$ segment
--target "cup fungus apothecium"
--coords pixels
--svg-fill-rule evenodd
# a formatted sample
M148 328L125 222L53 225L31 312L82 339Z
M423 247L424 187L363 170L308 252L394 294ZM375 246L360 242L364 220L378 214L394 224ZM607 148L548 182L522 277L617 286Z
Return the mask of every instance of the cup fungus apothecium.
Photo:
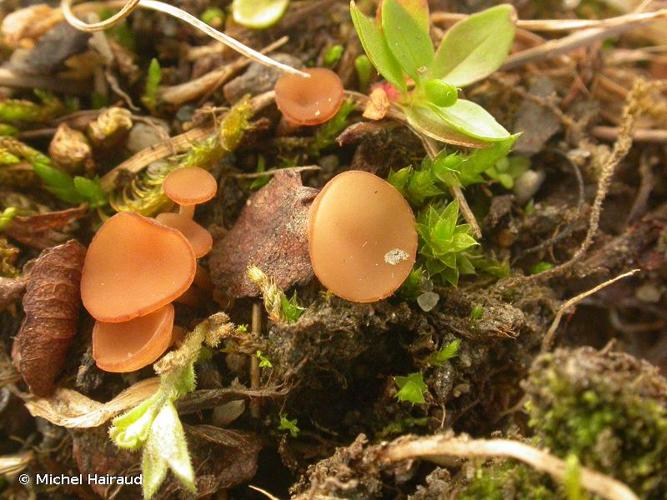
M211 233L203 227L188 217L182 214L165 212L156 216L156 220L162 224L180 231L190 243L194 251L196 257L200 258L209 253L212 248L213 242Z
M174 308L172 304L167 304L154 312L122 323L106 323L97 321L93 329L92 338L93 358L100 369L109 372L120 373L136 371L156 361L180 335L178 327L174 327Z
M191 244L197 258L203 257L212 249L213 241L210 232L193 220L195 206L210 200L214 197L217 191L217 183L214 177L207 171L198 167L182 167L169 173L163 183L163 190L170 199L179 205L179 213L160 213L156 218L160 223L181 231Z
M305 78L291 74L283 74L275 84L275 98L277 106L289 122L298 125L314 126L328 121L337 113L343 102L344 90L341 80L335 72L325 68L313 68L305 70L311 78Z
M186 291L194 281L197 265L195 255L191 245L180 231L166 226L152 219L131 212L121 212L108 219L98 230L89 247L84 262L81 283L81 295L84 306L96 320L109 323L120 323L149 314L167 305Z
M418 240L414 214L403 196L388 182L368 172L352 170L339 174L328 182L320 192L310 208L308 229L310 258L314 272L322 285L338 296L353 302L366 303L378 301L391 295L398 289L410 273L416 258Z

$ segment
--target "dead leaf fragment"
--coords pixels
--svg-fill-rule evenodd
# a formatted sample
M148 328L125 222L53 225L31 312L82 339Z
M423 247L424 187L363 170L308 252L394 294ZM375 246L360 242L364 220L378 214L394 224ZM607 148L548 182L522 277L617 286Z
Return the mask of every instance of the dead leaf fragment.
M81 206L64 210L28 216L16 216L6 230L6 233L15 240L25 245L39 249L46 249L63 242L70 237L66 233L66 227L77 220L85 216L88 212L88 207L82 204Z
M370 94L370 95L363 113L363 117L372 120L380 120L385 117L390 107L390 101L388 95L382 87L375 87Z
M211 277L217 290L227 296L235 298L259 295L260 291L247 277L246 271L249 265L257 266L273 279L283 291L298 283L305 283L313 276L308 250L307 232L308 210L317 192L314 188L304 187L298 172L284 171L276 174L269 184L251 196L233 228L220 240L215 243L210 259Z
M19 299L25 290L25 280L22 278L12 278L0 277L0 311L1 311L14 302Z
M92 150L87 138L83 133L70 127L65 123L61 123L58 128L49 146L49 154L57 165L69 173L79 173L85 167L88 171L95 167L92 160Z
M53 392L56 380L65 363L66 354L73 337L76 333L80 306L80 278L86 249L73 239L66 243L43 252L33 265L26 287L26 292L23 298L23 306L25 317L12 349L13 362L33 393L40 396L46 396Z
M159 377L154 377L140 381L124 390L109 402L103 403L93 400L76 391L59 387L50 398L42 398L26 401L25 405L32 416L43 418L56 425L68 428L87 428L98 427L125 410L133 407L150 397L156 392L159 386Z
M26 45L33 43L35 38L41 34L41 32L35 32L35 28L43 18L49 17L52 12L52 8L45 4L37 4L11 12L4 18L0 27L0 31L6 44L13 48L17 48L23 44Z

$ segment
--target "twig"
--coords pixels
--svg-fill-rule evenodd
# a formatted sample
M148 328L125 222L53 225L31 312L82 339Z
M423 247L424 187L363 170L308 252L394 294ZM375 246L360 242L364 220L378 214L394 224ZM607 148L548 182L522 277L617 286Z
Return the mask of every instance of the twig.
M543 351L549 350L552 346L556 331L559 325L563 315L569 308L610 285L622 279L635 274L641 270L639 269L634 269L604 282L591 289L571 298L561 305L552 323L543 339L542 346Z
M562 482L566 477L568 467L564 461L546 452L521 442L506 439L476 440L466 440L459 438L449 438L445 436L433 436L424 438L418 438L397 443L388 447L381 457L390 462L411 459L429 459L437 463L441 462L447 457L502 457L513 458L528 464L537 470L547 473ZM581 485L588 490L609 500L637 500L637 496L623 483L615 479L585 467L581 467Z
M89 32L101 31L112 27L122 21L138 7L149 9L169 15L186 23L206 34L212 38L228 46L248 58L270 67L305 78L310 78L310 75L281 62L274 60L259 52L243 44L237 40L215 29L189 13L166 3L154 0L128 0L118 13L106 20L95 23L86 23L77 18L72 11L72 0L61 0L61 7L64 17L71 26L82 31Z
M250 356L250 373L251 389L256 390L259 388L260 382L259 361L256 355L252 354ZM259 337L261 334L261 328L262 314L261 309L258 303L253 303L252 310L252 316L251 329L254 336ZM259 399L251 399L250 404L250 409L252 417L256 419L260 417L260 412L261 408Z
M667 130L661 129L636 129L632 135L633 141L644 143L667 144ZM611 141L616 140L620 134L621 128L619 127L601 126L597 126L592 128L592 135L599 139Z
M667 9L661 9L656 11L647 13L637 12L600 20L576 19L555 19L517 20L516 27L531 31L549 32L572 31L591 28L605 28L632 23L644 22L667 16ZM469 16L463 14L443 12L434 12L431 16L431 21L435 24L452 24Z
M159 97L161 101L177 106L197 98L213 91L250 63L250 59L244 58L240 58L230 63L205 74L198 78L178 85L162 87L159 91ZM288 41L288 37L282 37L267 46L260 51L262 53L270 53L283 45Z
M6 68L0 68L0 86L16 88L23 88L32 89L37 88L77 95L84 95L90 92L90 86L89 82L76 80L66 79L44 76L23 75Z
M200 126L192 129L182 134L173 137L168 140L144 149L118 165L104 175L101 180L102 187L107 191L112 189L118 176L123 172L132 173L136 173L142 170L151 163L172 155L188 150L194 142L204 139L216 131L214 126ZM263 94L258 95L252 98L251 102L254 112L259 111L274 101L275 94L272 90Z
M263 172L243 173L238 173L229 175L234 178L242 178L251 179L258 178L266 176L270 176L280 172L290 171L297 172L310 171L321 170L321 167L318 165L304 165L306 166L301 166L280 168L270 169Z

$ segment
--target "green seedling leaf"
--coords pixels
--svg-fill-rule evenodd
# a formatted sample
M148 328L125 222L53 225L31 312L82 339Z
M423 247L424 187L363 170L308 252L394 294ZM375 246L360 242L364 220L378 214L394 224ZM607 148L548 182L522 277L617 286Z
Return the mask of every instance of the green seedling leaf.
M415 22L423 32L429 34L430 24L429 6L427 0L395 0Z
M162 76L161 68L158 59L153 58L149 66L146 81L144 93L142 97L142 101L143 103L149 111L154 112L157 106L157 95Z
M34 172L39 176L43 183L46 190L64 202L72 204L77 204L81 202L81 198L74 185L73 179L66 173L56 168L51 166L45 162L38 161L32 164Z
M375 24L374 20L364 15L356 6L355 2L351 0L350 7L351 17L356 31L362 45L368 57L379 73L389 82L399 89L405 92L407 88L401 67L389 48L388 44L379 27Z
M451 359L457 356L461 341L460 339L457 339L444 346L438 351L431 356L430 361L431 364L437 366L443 366Z
M441 78L453 85L463 87L484 78L498 69L504 62L511 48L515 33L515 25L516 13L513 6L506 4L502 4L473 15L457 23L447 31L435 55L430 74L431 78Z
M344 52L344 47L340 44L335 44L327 49L324 55L323 60L325 66L332 67L336 65L340 60Z
M295 419L291 419L293 420L288 419L286 415L280 415L280 420L278 428L279 430L288 431L293 438L299 437L300 429L297 424L299 420Z
M402 108L405 114L409 124L419 133L423 135L439 141L451 144L473 148L483 148L487 146L488 142L477 139L460 132L452 127L430 107L416 105Z
M283 293L281 296L281 305L282 315L287 323L294 323L299 319L306 309L299 305L296 291L294 293L290 299Z
M396 0L384 0L382 7L382 30L388 46L391 52L399 63L402 69L416 81L420 80L426 73L435 56L427 25L426 29Z
M259 367L262 368L272 368L273 366L271 362L267 356L262 353L262 351L258 350L256 352L256 356L259 360Z
M262 29L270 27L279 21L284 14L289 4L289 0L234 0L232 4L232 13L235 22L245 27L253 29Z
M143 445L148 437L155 416L163 397L161 393L156 393L155 395L123 414L115 418L109 431L109 434L112 440L118 447L126 449L134 450Z
M142 481L143 495L145 499L151 499L158 490L166 477L168 466L167 462L160 453L160 443L157 437L151 432L143 449L141 466L142 470Z
M408 402L412 404L424 404L425 402L424 394L428 389L428 388L423 379L423 375L419 371L405 376L398 376L394 377L395 382L399 390L396 394L396 398L400 401L404 402Z
M172 472L187 489L192 492L196 491L194 473L187 447L187 443L184 430L175 407L172 401L167 401L162 407L153 422L145 449L150 447L150 455L157 453L167 464ZM145 497L150 498L154 492L145 492ZM158 463L158 473L161 467ZM153 457L153 463L157 462Z
M504 140L510 137L510 133L496 121L494 117L483 108L475 103L464 99L459 99L452 106L444 108L431 105L431 109L437 117L438 117L450 127L461 134L486 142L495 142Z
M75 176L73 180L74 187L76 191L82 199L84 201L89 204L90 207L95 208L106 205L108 200L106 194L101 186L99 178L91 179L79 176Z
M365 93L368 88L372 75L372 65L368 57L364 53L356 58L354 64L356 72L360 90Z
M17 215L18 211L16 207L8 207L3 210L5 211L0 212L0 231L6 229L11 223L14 217Z
M14 136L18 134L19 133L19 129L18 128L8 124L2 123L0 123L0 136Z

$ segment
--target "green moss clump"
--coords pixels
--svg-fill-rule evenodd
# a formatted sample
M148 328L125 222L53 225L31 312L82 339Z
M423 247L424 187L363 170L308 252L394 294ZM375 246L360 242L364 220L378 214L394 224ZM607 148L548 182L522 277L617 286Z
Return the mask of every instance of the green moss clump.
M473 477L465 488L458 496L459 500L475 500L479 499L492 500L518 499L529 500L545 500L560 499L564 496L558 493L558 489L548 476L540 474L529 467L513 461L497 460L476 469Z
M667 498L667 383L654 366L622 353L599 352L591 348L585 347L574 350L561 350L540 356L534 363L525 387L529 397L527 408L530 418L530 426L535 430L537 442L559 456L576 455L583 465L607 474L624 482L643 498Z

